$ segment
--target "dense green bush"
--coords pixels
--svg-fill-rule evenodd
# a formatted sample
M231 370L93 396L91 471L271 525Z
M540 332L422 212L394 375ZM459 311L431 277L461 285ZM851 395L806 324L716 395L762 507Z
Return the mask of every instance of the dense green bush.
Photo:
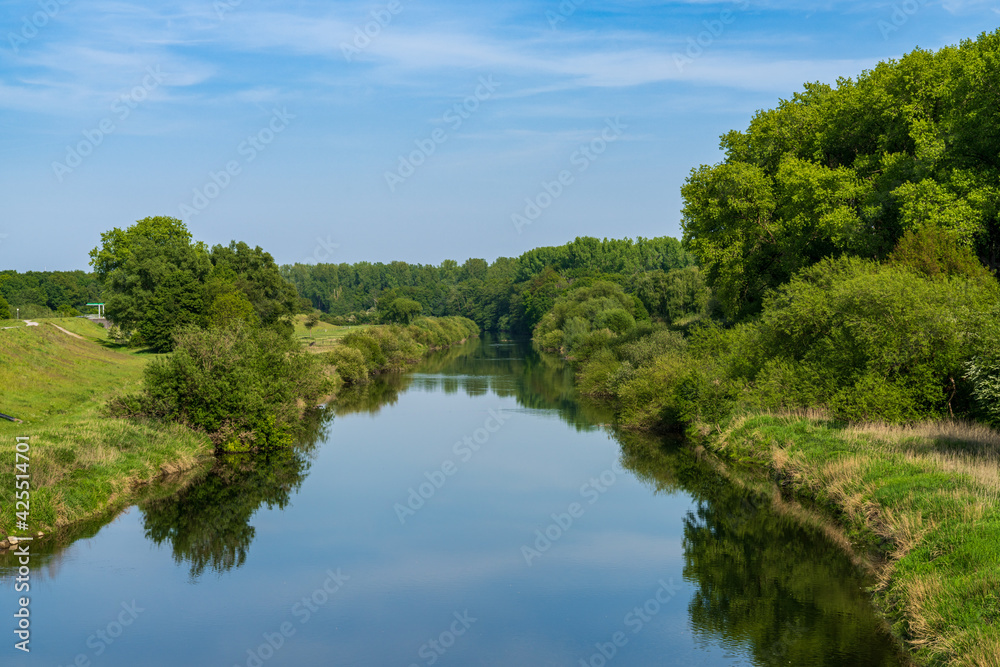
M564 295L555 300L551 309L543 315L534 330L534 340L543 349L560 353L577 358L584 358L604 343L617 336L627 333L635 328L637 320L648 320L648 314L640 301L635 297L626 293L621 286L611 282L601 280L573 288ZM595 334L599 330L607 333Z
M318 359L304 351L297 342L270 329L253 327L238 322L230 327L214 327L207 330L189 328L174 334L174 353L147 365L142 392L113 399L108 406L112 415L163 419L180 422L209 434L219 450L232 452L275 448L290 444L303 411L307 406L314 405L329 385L329 379Z
M369 376L369 370L364 353L355 347L351 347L344 345L339 345L327 355L326 361L333 366L336 372L345 384L356 384L366 381Z
M976 408L976 416L995 427L1000 428L1000 353L995 350L990 354L982 355L968 361L965 368L966 372L965 376L972 384L972 393Z
M427 350L450 346L478 334L479 328L473 321L459 317L433 318L422 317L415 320L410 326L391 325L370 327L348 334L339 346L328 355L326 361L334 366L342 380L348 384L358 384L366 381L373 375L389 372L401 372L422 357Z
M893 422L911 421L920 417L941 417L958 411L968 413L972 386L963 380L965 362L991 349L1000 338L1000 290L995 282L943 274L935 279L900 266L880 266L864 259L824 260L807 269L767 299L759 326L761 350L768 359L784 359L806 367L816 378L815 384L840 417L853 420L878 419Z
M662 271L644 272L636 278L633 290L642 302L650 315L671 322L692 316L705 314L709 306L711 293L706 284L703 273L696 265L666 272Z
M746 410L784 410L824 406L841 420L901 423L951 416L978 417L996 422L1000 416L1000 364L994 351L1000 336L1000 288L995 280L962 260L962 253L933 242L928 247L917 234L906 241L912 247L938 249L908 254L918 262L902 262L902 251L887 265L857 258L827 259L806 268L766 298L759 318L727 328L708 321L694 327L686 339L671 330L643 325L617 337L608 330L585 331L586 320L576 317L563 320L564 331L546 330L538 344L548 348L554 340L571 341L581 353L578 379L581 392L615 398L623 425L646 428L674 420L714 423ZM939 263L937 255L951 259Z
M389 302L381 311L381 316L384 322L388 322L404 324L408 324L423 311L423 306L418 302L412 299L404 298L396 298Z

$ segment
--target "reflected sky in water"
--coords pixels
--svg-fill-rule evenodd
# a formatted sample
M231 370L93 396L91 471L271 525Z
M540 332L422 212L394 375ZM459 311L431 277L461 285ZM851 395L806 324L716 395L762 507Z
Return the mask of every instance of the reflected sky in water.
M161 493L53 555L32 587L33 651L27 660L7 645L0 654L3 664L68 665L81 654L95 665L581 665L809 665L899 665L846 559L820 539L772 511L767 502L732 484L681 444L608 432L608 408L575 398L571 370L522 346L488 339L437 354L410 375L387 378L346 394L313 425L311 437L283 456L221 459L178 493ZM134 602L138 612L128 626L117 626L124 609Z

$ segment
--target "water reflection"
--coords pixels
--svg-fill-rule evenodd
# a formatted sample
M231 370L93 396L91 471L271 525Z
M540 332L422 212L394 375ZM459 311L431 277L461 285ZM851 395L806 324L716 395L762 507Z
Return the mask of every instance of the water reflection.
M831 544L818 528L804 527L800 521L775 507L767 483L749 471L720 468L696 449L677 441L664 441L638 434L617 433L623 452L623 464L656 491L670 493L680 489L692 496L697 505L683 520L684 578L698 586L689 604L690 625L704 643L716 642L750 651L756 665L883 666L906 664L873 608L861 577L847 556Z
M244 564L257 530L249 522L261 506L283 509L288 506L291 496L301 485L308 473L316 443L325 439L334 414L326 410L311 415L304 424L304 431L298 444L289 450L256 454L231 454L218 456L212 467L178 493L170 496L153 498L138 504L142 513L145 536L156 544L169 543L175 562L188 565L191 579L198 579L207 569L220 574Z
M467 606L466 596L478 591L483 608L498 609L499 647L518 644L507 635L537 636L537 647L566 641L547 663L568 664L564 656L592 650L594 637L604 637L605 625L584 626L596 615L598 624L613 617L626 577L607 562L640 568L644 558L656 564L656 576L671 566L693 587L685 609L677 604L676 613L684 620L654 640L651 629L644 635L666 664L684 664L692 636L707 649L697 656L698 664L727 665L744 658L757 665L889 666L905 664L876 617L851 562L816 529L807 529L772 504L770 482L724 466L682 441L612 430L609 407L576 396L571 368L520 343L486 338L432 355L411 374L380 377L368 384L343 391L334 404L312 416L297 447L282 453L225 456L183 478L151 486L139 508L145 537L169 550L192 579L240 568L255 582L270 574L269 564L248 556L258 532L253 521L262 508L286 509L310 473L321 441L325 452L293 511L316 537L288 563L289 581L310 582L314 565L324 571L333 555L363 572L368 568L389 576L372 577L377 586L361 592L343 614L301 630L317 633L299 647L315 647L315 659L295 662L290 644L285 664L316 664L356 638L362 655L371 641L392 644L370 621L395 612L369 608L394 600L400 604L394 629L416 651L424 639L423 627L408 621L438 607L446 612ZM546 428L554 447L538 447L541 473L524 477L524 459L504 454L499 440L469 467L451 479L415 523L400 526L390 508L413 480L408 471L440 466L434 435L449 412L429 410L428 424L412 425L391 412L376 420L382 431L366 420L345 420L330 437L332 419L351 414L377 414L407 391L515 398L522 410L540 413L515 442L537 449L527 429ZM579 431L608 430L620 447L621 463L650 491L632 482L619 484L557 547L572 553L555 572L540 569L556 557L555 550L529 572L515 553L516 568L507 573L506 554L517 552L518 542L506 543L508 533L531 535L532 521L578 496L576 479L558 476L599 440L601 459L610 458L603 434L580 437L559 425L558 418ZM456 563L485 563L481 580L436 574ZM66 539L35 552L55 569ZM542 664L541 654L521 653L505 662L498 656L492 664ZM252 605L233 588L234 578L218 577L216 590ZM645 656L622 654L618 664L652 664ZM427 579L432 580L436 598L413 593ZM616 555L624 538L648 546ZM282 590L266 604L285 610L287 591ZM417 401L403 402L397 411L414 417ZM76 537L94 535L100 525L78 526ZM306 531L273 532L301 539ZM472 426L482 422L479 415L463 415ZM353 503L351 512L327 510ZM434 453L420 459L421 448ZM733 654L719 655L720 645Z

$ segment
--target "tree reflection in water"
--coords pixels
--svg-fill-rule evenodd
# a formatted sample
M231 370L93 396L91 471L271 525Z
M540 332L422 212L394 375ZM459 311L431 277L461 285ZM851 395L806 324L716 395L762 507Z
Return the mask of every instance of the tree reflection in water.
M250 519L261 506L283 509L288 505L292 493L300 487L308 472L317 442L325 438L333 416L330 411L318 411L310 415L303 425L305 431L296 446L286 450L257 454L230 454L217 456L215 463L205 475L174 496L150 500L139 505L146 537L158 545L169 542L176 563L188 563L192 580L200 577L206 569L221 573L243 564L255 535Z
M690 629L705 642L750 652L756 665L899 665L905 663L877 617L863 588L865 582L845 555L816 528L808 528L772 504L773 484L751 471L722 466L682 440L665 440L649 435L611 431L621 446L622 463L656 494L688 493L695 504L683 522L684 578L696 586L689 605ZM526 346L487 338L432 355L411 374L383 376L366 385L341 391L337 401L315 418L308 436L294 450L255 457L245 456L220 458L206 476L175 496L141 504L147 536L158 544L170 542L176 561L189 563L192 578L209 569L220 572L243 565L255 532L249 521L260 505L283 508L306 476L315 444L324 439L333 414L376 413L411 388L481 395L490 392L515 399L522 408L552 411L579 430L597 430L611 421L609 406L580 399L573 389L573 369Z
M750 471L728 468L725 473L690 445L631 433L616 433L623 450L623 464L657 492L670 493L681 490L692 496L696 507L685 516L683 530L684 578L697 586L689 605L689 621L696 636L711 642L750 650L756 665L804 665L817 666L894 665L906 664L873 608L864 586L866 582L846 555L817 528L810 528L773 506L771 484Z

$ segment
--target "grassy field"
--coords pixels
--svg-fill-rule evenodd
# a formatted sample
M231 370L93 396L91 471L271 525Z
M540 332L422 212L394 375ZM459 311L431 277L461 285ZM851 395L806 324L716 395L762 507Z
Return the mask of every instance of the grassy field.
M0 460L7 462L0 472L0 535L21 534L25 531L14 531L14 469L16 436L28 436L31 492L29 532L46 532L130 503L136 487L163 474L192 467L211 453L209 439L180 426L146 425L102 418L98 411L112 392L136 386L140 382L143 368L153 355L117 349L107 341L103 328L82 318L39 319L40 326L0 330L0 411L23 420L23 424L0 420ZM76 339L54 328L53 323L83 337Z
M360 331L371 325L343 326L335 326L322 321L310 330L304 325L307 315L297 315L294 320L295 328L295 336L299 339L309 352L318 353L327 352L340 343L341 339L354 331Z
M907 428L878 425L852 426L838 424L816 415L754 415L737 419L726 430L703 433L703 444L727 457L769 467L782 484L821 506L845 532L845 540L876 574L879 583L873 592L875 603L893 624L894 633L907 642L919 664L1000 666L1000 434L984 427L952 423L928 424Z

